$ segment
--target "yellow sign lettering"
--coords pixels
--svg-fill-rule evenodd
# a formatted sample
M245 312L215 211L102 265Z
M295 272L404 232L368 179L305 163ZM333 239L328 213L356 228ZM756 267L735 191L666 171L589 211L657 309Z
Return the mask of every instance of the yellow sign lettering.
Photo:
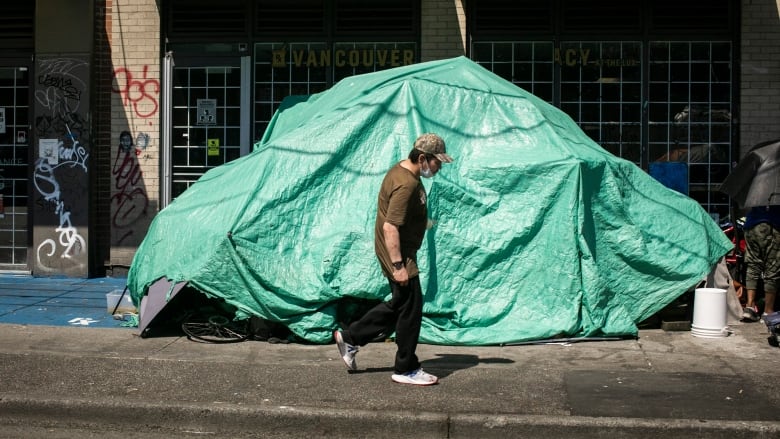
M609 58L596 59L592 61L590 59L591 49L587 48L571 49L562 50L559 48L555 48L553 54L553 62L562 65L571 67L576 65L585 66L590 64L603 67L639 67L640 61L634 58L619 58L615 59Z
M336 50L335 55L335 66L338 67L342 67L346 64L344 59L345 55L346 54L344 50Z
M400 51L397 49L393 49L391 52L391 66L395 67L400 65L399 58L400 60Z
M582 49L581 47L580 52L580 61L581 65L587 65L590 52L590 49Z
M374 63L374 51L372 50L363 50L362 53L362 65L366 67L372 67Z
M315 51L309 51L306 64L306 67L318 67L317 54Z
M357 67L359 64L359 52L356 50L351 50L349 53L349 63L350 67Z
M286 59L286 50L274 50L272 53L272 67L276 68L285 67L287 66Z
M296 67L314 68L335 66L340 67L348 66L353 68L362 67L392 67L415 64L415 51L411 49L360 49L354 48L348 50L340 49L333 51L329 49L315 50L298 49L290 51L289 62ZM287 50L272 50L272 66L278 68L287 67L288 59ZM568 50L566 54L568 64L570 58L574 59L576 54L570 54ZM560 52L556 49L556 60L560 62ZM587 59L588 51L582 51L581 56Z
M300 67L302 64L304 54L303 50L292 51L293 64L297 67Z
M576 54L577 54L576 50L574 49L567 49L565 52L565 64L568 66L573 66L577 64Z
M409 49L405 49L403 52L404 56L404 64L406 65L410 65L414 63L414 51Z
M377 50L377 58L378 64L380 67L384 67L386 65L388 52L387 50Z

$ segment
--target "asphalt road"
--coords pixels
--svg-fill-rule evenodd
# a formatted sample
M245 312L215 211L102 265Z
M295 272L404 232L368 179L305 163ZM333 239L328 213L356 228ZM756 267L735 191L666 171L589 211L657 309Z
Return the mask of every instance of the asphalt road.
M624 438L667 437L706 438L780 438L780 387L776 378L780 365L780 350L766 344L766 328L759 323L734 326L732 336L711 339L692 336L690 332L668 332L658 329L640 331L639 339L539 345L476 347L421 345L418 352L425 369L441 377L439 385L421 388L393 383L390 379L394 343L372 343L358 353L358 373L347 373L333 345L272 344L254 341L223 345L199 343L180 336L141 339L130 329L0 324L0 434L4 437L130 437L143 432L145 437L242 437L503 438L511 437Z

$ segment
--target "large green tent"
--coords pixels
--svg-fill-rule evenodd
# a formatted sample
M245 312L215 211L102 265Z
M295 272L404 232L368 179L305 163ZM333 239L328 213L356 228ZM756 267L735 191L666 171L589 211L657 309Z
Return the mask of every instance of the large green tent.
M377 191L386 170L407 155L416 136L433 131L443 137L454 160L433 179L424 181L429 191L429 211L436 224L428 233L419 254L425 300L421 343L479 345L519 342L561 337L635 336L639 322L654 314L701 280L731 245L714 221L694 200L663 186L634 164L611 155L586 136L570 118L556 108L495 75L463 56L346 78L323 93L289 102L280 109L252 154L211 170L156 217L133 260L127 283L137 304L155 281L185 282L208 296L220 298L237 309L236 319L256 316L286 325L294 334L310 342L327 343L340 318L338 305L343 298L382 299L390 292L373 254L373 229Z

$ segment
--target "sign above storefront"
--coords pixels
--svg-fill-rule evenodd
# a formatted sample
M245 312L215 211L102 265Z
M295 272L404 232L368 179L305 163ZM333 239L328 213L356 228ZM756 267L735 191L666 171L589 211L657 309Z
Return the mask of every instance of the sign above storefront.
M585 66L589 64L604 67L638 67L640 64L639 60L632 58L605 58L590 60L591 50L588 48L568 48L568 49L554 48L554 62L562 66L566 66L570 67L577 66Z
M292 50L282 49L273 51L272 64L273 68L283 68L291 64L295 67L347 67L395 67L413 64L415 59L415 51L411 49L375 49L338 49L308 50L304 49Z

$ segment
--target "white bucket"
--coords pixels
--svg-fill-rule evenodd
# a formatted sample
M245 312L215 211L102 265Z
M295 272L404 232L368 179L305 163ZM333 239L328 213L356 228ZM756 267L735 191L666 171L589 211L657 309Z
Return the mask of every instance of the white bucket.
M727 325L727 309L726 290L717 288L696 288L695 295L693 313L693 319L691 327L691 334L695 336L709 338L716 338L728 336L729 332Z

